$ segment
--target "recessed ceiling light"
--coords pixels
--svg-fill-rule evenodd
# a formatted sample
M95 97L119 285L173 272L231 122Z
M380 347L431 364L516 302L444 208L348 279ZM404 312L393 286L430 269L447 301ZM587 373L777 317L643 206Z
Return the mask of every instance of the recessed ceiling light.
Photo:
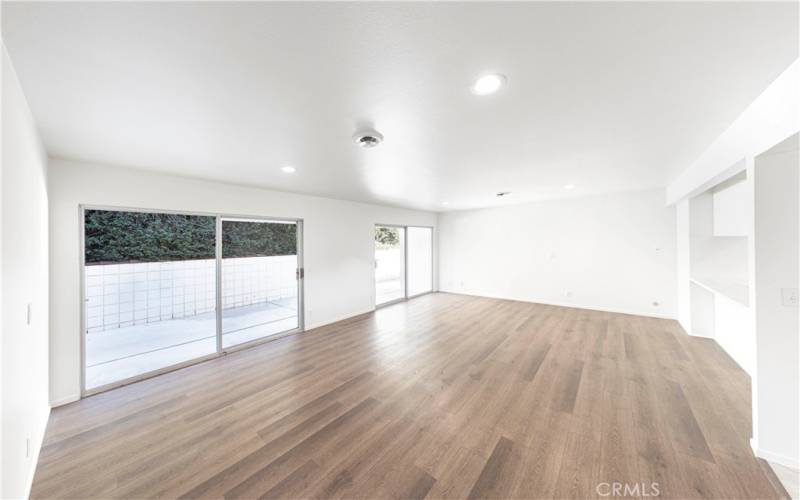
M563 186L563 188L567 190L571 190L575 188L576 186L573 184L568 184Z
M487 95L495 93L497 91L506 83L507 79L503 74L488 74L479 78L472 87L472 92L477 95Z
M448 201L444 201L440 203L442 204L441 205L445 206L449 205L449 202Z
M287 174L295 173L296 171L295 167L287 165L288 166L284 166L280 169L285 173L289 173Z

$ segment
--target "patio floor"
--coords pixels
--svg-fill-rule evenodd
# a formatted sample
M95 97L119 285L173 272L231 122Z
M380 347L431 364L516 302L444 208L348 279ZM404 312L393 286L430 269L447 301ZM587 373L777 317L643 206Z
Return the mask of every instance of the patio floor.
M86 388L90 389L170 366L216 352L216 319L213 311L200 315L86 334ZM223 310L223 347L229 347L296 328L298 324L296 297Z
M402 286L402 279L398 277L394 279L382 280L376 282L376 306L393 300L399 299L404 297Z

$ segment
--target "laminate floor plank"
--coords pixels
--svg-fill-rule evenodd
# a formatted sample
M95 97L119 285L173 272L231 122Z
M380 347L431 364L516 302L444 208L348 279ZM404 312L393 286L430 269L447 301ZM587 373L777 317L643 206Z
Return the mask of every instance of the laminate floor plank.
M661 498L777 498L781 496L750 450L750 381L746 374L712 340L688 337L675 321L504 300L435 293L103 393L52 411L32 490L32 498L188 498L452 499L463 498L603 498L605 484L623 483L628 497L646 498L657 487Z
M506 484L503 480L504 470L509 467L513 457L513 442L505 437L501 437L498 441L493 451L472 488L467 498L473 500L488 498L503 498L499 490Z

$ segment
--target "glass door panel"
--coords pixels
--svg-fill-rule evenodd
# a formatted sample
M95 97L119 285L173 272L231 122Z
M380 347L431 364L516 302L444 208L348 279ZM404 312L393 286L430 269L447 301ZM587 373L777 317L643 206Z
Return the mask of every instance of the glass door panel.
M216 294L215 257L216 217L163 213L85 209L84 214L84 387L87 391L106 386L208 355L216 353Z
M405 228L389 226L375 226L375 271L376 305L379 305L405 298Z
M222 347L225 348L253 341L299 328L298 245L298 222L254 220L222 219L221 232L222 313L221 317Z
M433 232L432 228L426 227L407 227L408 269L408 284L407 288L409 297L429 292L433 290L433 257L432 253L433 247Z

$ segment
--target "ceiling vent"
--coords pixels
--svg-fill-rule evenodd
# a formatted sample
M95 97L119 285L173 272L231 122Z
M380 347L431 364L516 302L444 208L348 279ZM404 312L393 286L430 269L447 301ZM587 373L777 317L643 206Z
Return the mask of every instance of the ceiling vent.
M356 133L353 137L354 142L361 147L366 148L373 148L380 144L383 140L383 135L377 131L372 130Z

